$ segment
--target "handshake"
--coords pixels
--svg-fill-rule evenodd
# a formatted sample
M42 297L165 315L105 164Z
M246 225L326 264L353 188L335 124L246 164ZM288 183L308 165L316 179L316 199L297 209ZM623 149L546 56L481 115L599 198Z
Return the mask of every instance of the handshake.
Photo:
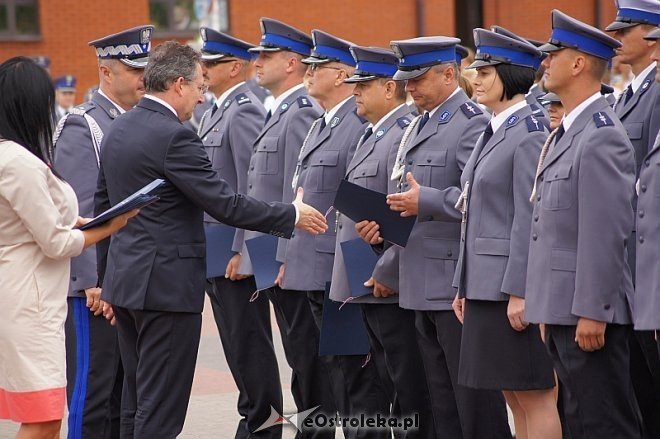
M314 234L324 233L327 229L327 222L325 216L313 207L303 202L303 197L304 193L303 188L299 187L296 194L296 197L292 203L296 208L299 216L295 226L297 228L308 232Z

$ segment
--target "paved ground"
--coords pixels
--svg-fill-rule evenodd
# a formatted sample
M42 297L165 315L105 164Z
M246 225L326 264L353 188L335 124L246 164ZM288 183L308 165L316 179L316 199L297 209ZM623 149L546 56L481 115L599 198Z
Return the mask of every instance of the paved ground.
M207 299L203 319L202 334L191 399L184 428L179 438L184 439L228 439L233 437L239 417L236 408L238 393L226 363L213 317L210 304ZM273 316L272 320L274 341L279 364L280 376L284 393L284 403L285 413L295 413L295 406L290 391L290 377L291 371L285 359L280 336ZM18 428L17 424L0 420L0 439L13 438ZM289 426L284 428L283 439L292 439L295 435L295 429ZM66 438L66 426L62 427L62 437ZM342 432L337 432L337 438L343 438Z

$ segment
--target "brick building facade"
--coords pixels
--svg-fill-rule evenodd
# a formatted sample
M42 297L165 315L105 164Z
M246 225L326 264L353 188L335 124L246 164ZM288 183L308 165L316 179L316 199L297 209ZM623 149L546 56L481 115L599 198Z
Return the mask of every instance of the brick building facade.
M460 35L468 46L472 44L470 32L471 27L499 24L526 37L546 40L550 32L550 10L556 8L602 29L615 17L614 0L369 0L360 2L353 0L337 0L330 2L319 0L226 0L229 30L238 37L256 43L260 34L258 19L265 16L283 20L305 31L318 28L363 45L386 46L390 40L410 38L420 35ZM82 0L36 0L40 33L38 37L18 39L0 33L0 61L16 55L47 55L52 59L51 75L74 74L78 79L79 101L85 89L97 83L96 63L93 50L87 45L88 41L130 27L150 22L150 0L116 0L109 2ZM178 34L175 38L183 42L195 37L194 33ZM157 33L155 43L172 38ZM6 3L12 0L0 0L0 9Z

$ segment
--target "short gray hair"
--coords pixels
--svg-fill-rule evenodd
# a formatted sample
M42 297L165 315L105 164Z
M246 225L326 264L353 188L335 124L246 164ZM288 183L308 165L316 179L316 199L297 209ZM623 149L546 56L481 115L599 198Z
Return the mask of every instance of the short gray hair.
M168 41L158 46L150 53L148 63L144 75L144 81L146 92L163 92L167 90L176 79L182 77L188 81L195 79L197 71L197 67L201 62L201 54L189 46L182 45L175 41Z

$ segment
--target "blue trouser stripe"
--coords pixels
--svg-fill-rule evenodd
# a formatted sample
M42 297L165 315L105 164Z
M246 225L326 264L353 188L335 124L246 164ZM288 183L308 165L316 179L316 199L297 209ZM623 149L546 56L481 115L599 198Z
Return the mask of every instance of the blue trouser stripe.
M76 335L76 374L74 388L72 395L72 401L69 402L68 435L68 439L82 439L82 428L85 405L89 367L89 356L90 352L89 345L89 327L90 311L86 308L86 298L74 298L74 319Z

